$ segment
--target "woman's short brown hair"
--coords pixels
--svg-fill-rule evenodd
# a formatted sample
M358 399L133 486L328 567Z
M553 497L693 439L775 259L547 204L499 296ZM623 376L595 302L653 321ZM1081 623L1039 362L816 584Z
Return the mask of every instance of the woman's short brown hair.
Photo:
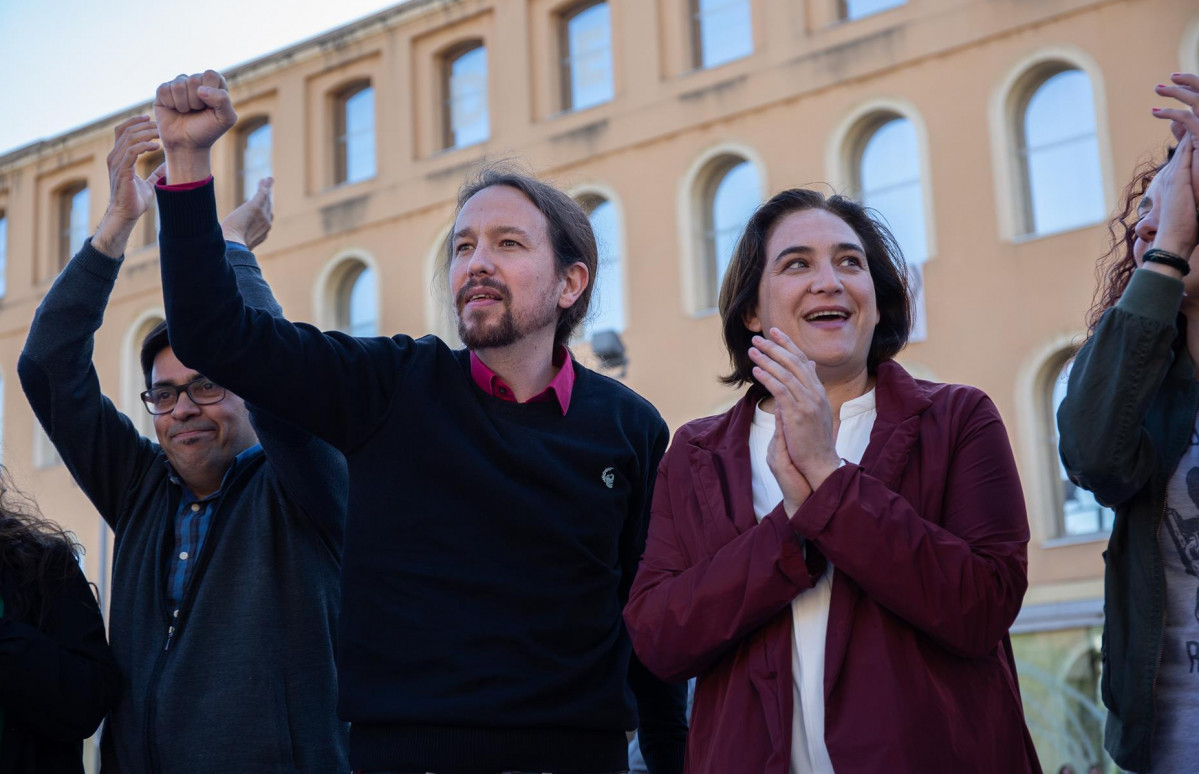
M868 370L873 375L879 363L895 356L906 344L913 325L912 291L906 266L900 247L887 227L859 203L840 195L827 196L809 189L789 189L778 194L757 209L749 220L735 248L721 288L719 304L724 340L734 368L720 381L735 386L746 384L757 390L763 389L752 376L753 364L748 355L754 333L746 327L745 319L757 310L759 288L766 261L766 243L773 228L786 214L818 208L837 216L854 231L862 242L874 288L879 315L868 355Z

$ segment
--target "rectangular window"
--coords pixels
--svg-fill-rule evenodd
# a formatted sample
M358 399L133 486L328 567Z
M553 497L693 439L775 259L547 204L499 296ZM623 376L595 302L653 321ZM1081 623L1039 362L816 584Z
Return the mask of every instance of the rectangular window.
M445 147L450 148L467 146L486 141L489 137L488 73L487 51L485 46L479 45L460 53L448 60L446 68L445 105L445 115L444 124L446 128Z
M251 198L257 191L259 182L265 178L272 176L272 128L270 122L264 119L247 125L240 133L240 151L238 157L239 167L239 184L238 201L243 202Z
M337 148L336 183L354 183L374 177L376 170L375 124L375 110L373 88L367 83L360 83L343 91L336 101L335 123Z
M565 110L580 110L610 101L614 95L613 66L610 15L608 3L599 2L575 9L563 18L562 38L564 55L562 61L563 101Z
M843 0L843 20L855 20L887 10L901 6L906 4L906 0Z
M158 234L161 227L161 221L156 198L152 196L147 213L143 215L143 226L144 230L143 245L148 246L157 244ZM148 179L158 167L164 163L165 159L163 153L159 152L153 154L141 162L141 175L144 179Z
M59 269L63 268L73 255L81 249L88 235L89 209L90 205L89 190L86 184L78 184L64 189L59 195Z
M747 56L753 52L752 18L749 0L692 0L694 66L698 68L712 68Z

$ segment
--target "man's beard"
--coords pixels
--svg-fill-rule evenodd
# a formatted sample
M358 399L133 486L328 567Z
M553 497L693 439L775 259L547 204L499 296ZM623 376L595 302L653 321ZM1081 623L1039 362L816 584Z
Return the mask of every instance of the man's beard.
M531 333L549 325L556 324L560 311L557 305L547 297L535 316L517 318L512 312L510 295L505 288L493 281L473 284L469 289L474 290L481 286L491 287L500 291L502 295L503 312L499 320L490 324L477 323L469 327L466 321L465 298L468 288L464 288L459 294L457 309L457 330L459 338L467 348L473 350L505 347L512 345Z

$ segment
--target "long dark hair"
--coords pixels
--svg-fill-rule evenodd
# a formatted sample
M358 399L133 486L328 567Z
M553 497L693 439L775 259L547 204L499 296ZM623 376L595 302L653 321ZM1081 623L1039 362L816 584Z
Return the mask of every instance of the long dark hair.
M894 357L906 344L913 325L912 290L901 249L889 229L866 208L849 198L838 195L827 196L809 189L789 189L781 192L759 207L750 218L735 248L720 291L719 306L725 344L734 370L720 381L733 386L749 384L754 392L763 390L753 376L753 364L748 353L754 333L745 326L745 317L757 310L759 286L766 262L766 243L773 228L782 218L794 212L815 209L827 211L843 220L861 239L874 288L879 315L868 355L868 372L874 375L880 362Z
M42 516L35 502L13 486L7 469L0 465L0 577L16 578L15 583L4 587L5 617L24 620L40 628L49 601L63 586L74 570L72 566L84 550L72 533Z
M1110 247L1099 259L1096 266L1096 273L1098 281L1092 305L1086 317L1088 337L1093 334L1102 314L1117 303L1127 287L1136 268L1134 256L1135 230L1138 219L1136 212L1137 205L1158 173L1173 156L1175 148L1171 147L1166 151L1165 158L1159 162L1150 160L1139 164L1122 194L1123 199L1122 208L1107 224Z

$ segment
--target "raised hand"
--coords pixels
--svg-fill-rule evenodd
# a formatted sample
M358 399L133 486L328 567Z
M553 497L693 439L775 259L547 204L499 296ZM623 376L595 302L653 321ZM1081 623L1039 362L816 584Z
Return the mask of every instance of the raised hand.
M788 516L793 516L798 509L813 491L811 486L795 466L789 454L784 434L785 417L777 402L775 407L776 427L768 448L767 457L768 466L782 490L784 509Z
M1155 181L1158 194L1161 198L1159 222L1153 246L1176 254L1188 259L1194 269L1199 269L1199 213L1197 206L1199 186L1199 161L1196 157L1194 136L1188 131L1181 139L1171 159L1158 174L1161 180Z
M144 179L137 174L136 163L140 155L157 149L158 129L149 116L136 116L115 127L114 147L107 157L110 187L110 198L106 212L92 241L94 248L111 257L118 257L123 253L130 234L138 219L147 211L154 197L154 186L164 173L164 166L160 166Z
M253 250L265 240L271 228L273 217L272 187L274 182L272 176L261 180L254 196L232 211L221 223L222 228L226 241L238 242L246 245L248 249Z
M755 377L770 393L774 400L777 426L781 429L789 456L795 468L814 490L841 464L836 452L834 426L831 406L813 364L792 340L778 328L770 328L769 338L754 336L749 354L755 365L753 372Z
M1199 137L1199 75L1184 73L1173 73L1170 84L1158 84L1154 91L1159 95L1175 99L1182 103L1182 107L1166 108L1154 108L1152 112L1155 117L1168 120L1175 139L1181 141L1184 135L1189 131L1193 137Z
M204 179L211 173L210 148L237 121L225 78L211 69L202 74L182 75L157 87L154 110L166 156L168 181L175 184Z

